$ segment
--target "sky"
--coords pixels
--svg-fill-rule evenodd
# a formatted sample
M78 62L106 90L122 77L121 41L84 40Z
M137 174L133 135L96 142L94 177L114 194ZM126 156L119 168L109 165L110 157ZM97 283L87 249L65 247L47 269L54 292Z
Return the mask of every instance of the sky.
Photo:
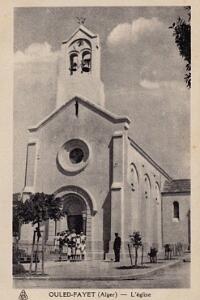
M132 120L128 134L173 178L190 178L190 92L186 87L184 80L185 62L180 56L169 26L180 16L186 16L183 7L64 7L55 8L41 7L39 8L15 8L14 13L14 146L14 192L20 192L24 184L26 149L28 138L27 128L34 125L46 116L55 108L56 98L57 62L62 41L67 39L78 27L77 16L86 18L85 26L91 31L99 34L101 46L101 76L105 89L105 108L119 115L126 115Z

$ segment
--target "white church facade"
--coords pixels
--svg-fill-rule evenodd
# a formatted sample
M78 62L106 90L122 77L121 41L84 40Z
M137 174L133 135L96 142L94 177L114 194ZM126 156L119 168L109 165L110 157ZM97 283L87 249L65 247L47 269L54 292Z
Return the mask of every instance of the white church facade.
M164 243L179 242L187 244L189 240L187 217L190 205L189 201L190 187L184 188L180 180L178 189L171 192L170 188L174 181L150 156L133 141L129 135L129 127L130 121L128 117L115 115L104 108L105 99L104 88L100 75L100 44L98 35L92 33L85 26L81 25L62 46L62 53L59 60L59 71L57 85L57 96L55 110L38 124L29 128L29 139L27 147L27 157L23 198L26 199L30 193L37 192L52 193L63 198L63 209L67 216L56 223L51 220L46 225L46 245L53 245L55 233L68 229L75 229L78 233L83 230L87 237L87 254L94 258L102 258L112 253L112 245L115 232L118 232L122 240L122 254L127 252L127 244L130 234L134 231L140 231L146 251L153 245L160 251ZM32 225L22 225L20 243L32 243ZM178 202L179 213L174 216L175 210L174 201ZM174 232L170 237L169 230Z

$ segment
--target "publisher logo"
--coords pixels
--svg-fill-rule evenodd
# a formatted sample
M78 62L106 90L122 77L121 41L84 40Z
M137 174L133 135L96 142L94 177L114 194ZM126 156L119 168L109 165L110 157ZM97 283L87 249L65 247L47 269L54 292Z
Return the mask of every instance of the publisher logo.
M25 291L26 290L22 290L18 298L20 300L28 300L28 297Z

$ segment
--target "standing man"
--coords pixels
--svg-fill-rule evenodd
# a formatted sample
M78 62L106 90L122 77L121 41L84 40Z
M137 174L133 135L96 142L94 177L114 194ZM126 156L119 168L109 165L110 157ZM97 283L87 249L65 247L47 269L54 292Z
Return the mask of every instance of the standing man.
M114 251L115 255L115 262L119 262L120 260L120 253L121 243L121 239L118 234L119 233L115 233L115 238L113 246Z

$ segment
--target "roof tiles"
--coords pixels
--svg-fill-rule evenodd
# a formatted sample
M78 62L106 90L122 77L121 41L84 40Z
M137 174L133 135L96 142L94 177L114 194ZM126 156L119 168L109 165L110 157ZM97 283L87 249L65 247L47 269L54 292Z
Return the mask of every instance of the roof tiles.
M190 193L191 186L190 181L190 179L178 179L170 181L165 181L162 193L164 194L167 193Z

